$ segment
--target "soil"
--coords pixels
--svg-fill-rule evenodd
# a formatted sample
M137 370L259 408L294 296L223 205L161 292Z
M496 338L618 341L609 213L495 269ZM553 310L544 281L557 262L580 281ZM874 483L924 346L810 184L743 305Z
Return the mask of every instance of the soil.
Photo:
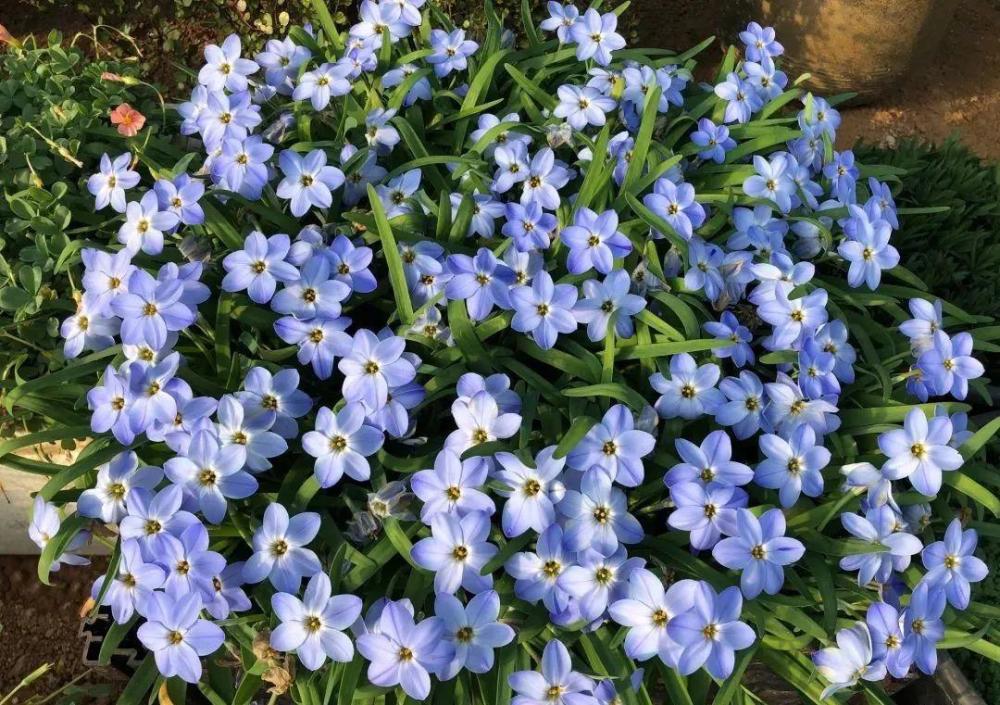
M984 158L1000 159L1000 134L995 117L1000 110L1000 4L997 0L962 0L935 60L889 94L868 105L844 109L838 145L847 148L859 139L891 147L897 139L912 135L938 143L957 131L962 141ZM88 568L67 568L54 575L55 587L45 587L37 581L34 556L0 556L0 698L42 663L53 663L53 668L29 688L18 693L10 702L19 703L32 693L49 693L87 670L80 664L84 645L79 635L79 609L87 598L92 580L102 572L100 560ZM643 38L662 46L685 49L717 31L731 5L730 0L684 0L670 3L670 11L664 17L665 0L637 0L632 12L638 16L635 26ZM34 13L28 18L16 12L0 18L16 35L28 31L44 32L53 25L70 34L83 28L76 14L63 8ZM120 684L120 676L109 669L89 671L83 683Z
M51 664L51 669L31 685L18 692L9 702L13 704L24 702L30 695L47 695L71 682L75 677L84 676L76 683L97 697L121 686L122 676L110 668L88 669L81 664L87 640L80 634L80 612L90 593L90 587L94 579L105 572L107 565L106 558L95 558L92 565L80 568L66 566L51 575L52 586L44 586L36 577L37 556L0 556L0 699L18 685L26 676L45 663Z

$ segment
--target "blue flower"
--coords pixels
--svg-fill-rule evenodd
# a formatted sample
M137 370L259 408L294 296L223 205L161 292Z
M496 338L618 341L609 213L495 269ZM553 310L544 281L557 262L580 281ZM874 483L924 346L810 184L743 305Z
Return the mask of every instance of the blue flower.
M686 352L671 356L669 366L671 376L668 380L662 373L656 372L649 379L651 387L662 395L656 400L655 407L661 417L693 419L703 414L713 414L723 401L723 395L715 388L720 376L720 371L717 365L710 363L698 366L693 357Z
M225 139L222 143L222 152L212 161L211 170L213 181L222 188L238 193L248 199L256 201L260 199L264 187L268 182L268 164L274 152L274 147L264 142L260 136L252 135L242 140L234 138Z
M798 123L804 132L820 135L824 134L829 135L832 142L841 121L840 113L831 107L825 99L808 94L805 99L806 107L798 114Z
M400 136L397 130L388 123L396 114L395 109L374 109L365 118L365 135L368 145L379 155L388 155L400 140Z
M180 509L183 498L182 488L176 485L171 485L156 493L141 487L132 488L126 497L127 514L119 523L119 533L123 539L138 539L144 560L152 562L162 559L169 545L188 527L201 522L192 514Z
M642 297L630 293L631 281L627 272L619 269L609 273L603 283L596 280L587 280L582 285L584 298L578 301L574 308L574 314L579 322L587 324L588 337L595 342L605 339L608 333L609 325L613 324L615 333L620 338L627 339L634 335L634 326L632 318L646 307L646 300Z
M209 538L207 530L203 524L194 522L172 540L165 542L162 553L156 559L160 566L166 569L165 592L177 594L197 595L204 599L212 594L213 590L211 583L212 578L225 568L226 562L221 554L208 550Z
M187 225L199 225L203 223L205 218L204 211L198 202L204 193L204 185L202 181L190 178L185 173L173 181L159 179L154 185L154 191L157 197L159 208L163 211L173 213L180 223Z
M624 644L626 654L634 660L645 661L657 655L669 668L676 669L683 648L668 636L667 626L673 618L688 612L693 606L699 586L696 581L685 579L678 580L665 590L662 581L646 568L637 568L629 574L623 596L611 603L608 610L612 619L628 629Z
M570 655L565 646L558 639L551 639L545 645L540 664L540 672L530 671L518 671L511 674L508 679L509 685L517 694L512 701L512 705L597 705L597 701L592 694L594 683L590 678L573 670Z
M303 449L311 456L315 458L314 471L320 486L324 488L336 485L344 474L357 481L367 481L370 477L370 467L366 458L380 449L384 440L383 433L365 423L365 407L357 402L346 404L336 415L328 407L320 407L317 416L315 430L305 433L302 438Z
M239 36L231 33L224 41L221 47L210 43L204 50L206 65L202 67L198 75L198 82L212 91L219 91L226 89L233 92L246 91L248 87L247 77L257 71L259 67L257 63L249 59L241 58L241 42Z
M747 327L741 324L733 313L727 310L723 312L719 322L710 321L702 325L706 332L721 340L725 341L729 344L713 349L713 353L718 359L730 358L738 368L755 362L755 356L751 344L753 338L752 334Z
M737 487L715 483L704 485L698 482L688 482L675 485L670 488L670 496L677 508L668 517L667 524L673 528L690 532L690 541L692 548L700 550L710 549L718 542L723 533L731 536L737 533L736 513L739 508L747 506L748 498L746 492Z
M519 536L529 529L541 534L557 520L554 502L560 500L564 487L559 480L565 464L565 458L554 458L555 446L548 446L536 455L533 468L528 466L512 453L504 452L495 454L495 459L503 469L495 473L496 477L506 488L503 492L507 497L502 516L502 530L508 538Z
M365 246L355 246L350 239L343 235L337 235L331 245L321 253L331 261L331 273L335 278L351 287L354 292L361 294L370 293L377 288L376 279L369 269L373 256L372 249Z
M732 452L732 444L725 431L717 430L709 433L699 446L683 438L675 439L674 443L682 462L675 465L665 474L664 481L668 487L687 482L696 482L706 485L713 483L734 486L742 486L753 480L753 471L745 464L731 460Z
M155 191L147 191L138 202L132 201L125 206L125 221L118 230L116 239L133 255L141 251L151 255L156 255L162 253L164 241L164 232L173 229L179 221L177 214L171 211L161 211Z
M514 592L517 597L535 605L540 599L551 615L559 615L568 611L570 607L570 597L558 584L558 578L567 567L573 563L572 555L564 546L562 529L557 523L553 523L541 533L536 542L535 552L520 552L513 555L504 566L507 573L515 578Z
M916 298L909 300L908 307L913 318L900 323L899 330L910 339L911 346L915 353L921 353L934 348L934 339L937 332L942 329L942 304L940 300L931 301Z
M236 444L244 447L246 451L246 467L252 472L260 472L271 468L270 458L279 457L288 449L288 444L282 437L270 430L270 420L267 416L258 414L254 415L249 414L235 396L226 394L220 399L217 412L217 423L216 428L220 441L223 445Z
M924 566L928 571L923 579L932 587L943 590L950 604L958 610L966 610L970 601L970 583L983 581L989 571L987 565L980 559L973 555L978 541L977 533L973 529L963 530L959 519L954 519L947 528L944 539L924 547L921 557Z
M626 257L632 249L631 241L618 230L618 217L616 211L608 210L599 214L586 207L579 209L575 215L573 225L565 227L560 234L560 238L570 249L567 259L567 267L571 274L580 274L594 269L603 274L611 273L616 258Z
M199 430L193 436L189 446L182 456L169 459L164 465L164 471L170 481L185 488L189 494L195 498L198 506L209 522L218 523L222 521L227 511L227 499L243 499L257 492L258 484L255 478L243 470L246 460L246 449L238 444L222 446L211 430Z
M165 677L178 677L191 684L197 684L201 678L202 668L200 657L210 655L220 648L225 640L225 635L222 629L213 622L199 618L204 603L198 594L184 594L155 592L143 606L146 622L139 627L137 635L141 643L153 653L158 671Z
M163 348L167 340L168 333L183 330L194 323L197 317L195 312L181 301L184 287L179 280L158 282L144 270L138 270L130 278L128 283L129 291L112 300L112 310L122 319L121 338L123 343L133 345L147 345L156 350Z
M244 391L237 392L236 396L251 417L262 415L268 428L284 438L295 438L298 434L298 427L295 419L304 415L312 408L312 402L308 394L298 389L300 379L298 371L293 369L283 369L273 374L264 367L253 367L248 371L243 383Z
M401 386L412 381L416 375L416 370L412 361L404 356L405 340L397 335L381 339L369 330L361 329L354 336L352 348L340 360L338 367L344 375L343 394L346 401L363 403L369 412L379 409L387 403L389 388Z
M132 399L127 377L118 373L110 365L106 367L100 383L87 392L88 408L92 411L91 422L91 430L95 433L104 433L110 430L117 441L123 445L131 444L136 435L132 430L129 413Z
M513 239L515 250L522 252L546 249L550 246L550 234L558 228L558 221L553 214L545 213L539 203L531 202L526 205L511 202L505 205L504 216L506 221L502 227L502 233Z
M227 139L245 140L251 130L261 123L260 107L252 104L249 92L243 91L229 95L219 92L207 93L205 106L197 114L197 127L201 134L207 151L214 152Z
M782 507L792 507L802 493L810 497L818 497L822 494L824 482L821 471L830 462L831 452L817 443L816 434L810 426L804 424L796 427L787 440L776 434L766 434L760 437L760 448L767 458L756 467L754 482L763 487L779 490L779 497Z
M609 556L591 548L587 548L578 553L577 564L569 567L559 576L558 585L577 601L581 617L591 623L597 620L603 621L609 604L623 595L626 583L632 571L642 567L646 563L642 558L628 558L624 547L620 547Z
M403 107L409 107L422 100L431 100L433 93L429 79L425 75L412 84L405 97L403 103ZM400 85L418 70L417 66L408 62L386 72L382 77L382 88L393 88Z
M341 96L350 93L352 86L347 77L350 68L342 64L324 63L317 68L302 74L292 93L293 99L297 101L309 100L314 110L320 111L327 107L332 97Z
M245 238L244 249L232 252L223 259L223 265L227 273L221 284L223 290L233 292L246 290L251 300L259 304L267 303L273 297L279 281L286 284L297 281L300 275L296 268L285 261L290 245L289 237L284 234L277 234L267 237L258 231L253 231Z
M475 53L479 47L478 43L465 39L465 31L457 28L449 33L443 30L436 29L431 31L430 42L433 52L426 58L427 62L433 66L437 77L441 78L454 71L464 71L467 67L467 58Z
M773 60L767 56L758 61L745 61L742 66L749 82L757 91L762 104L772 100L780 95L787 84L787 77L785 73L777 69Z
M331 277L331 267L329 259L320 254L313 256L306 262L297 278L286 282L285 288L276 294L271 302L271 309L279 313L290 314L298 318L307 320L315 317L328 318L338 318L341 313L341 303L349 297L352 292L351 287L343 282Z
M399 685L407 695L418 701L426 699L430 692L430 672L438 672L446 667L454 657L449 643L444 640L444 623L439 617L430 617L415 624L412 609L408 611L401 602L387 602L381 613L376 628L357 637L357 650L370 662L367 674L368 680L374 685L384 687Z
M685 183L676 184L670 178L662 177L655 182L653 192L643 197L644 205L667 222L680 236L687 240L692 238L694 230L700 227L705 222L706 214L704 207L695 200L695 191L692 185Z
M839 381L845 383L852 383L855 378L853 366L857 358L857 354L854 348L848 341L848 330L844 322L839 320L833 320L821 327L813 337L815 344L825 352L833 355L835 362L833 370L834 374Z
M701 159L710 160L721 165L725 160L726 152L736 148L736 142L730 136L729 129L723 125L716 126L709 118L701 118L698 122L698 129L690 134L690 139L695 145L702 148L698 155Z
M896 678L904 678L908 672L914 656L909 649L902 648L904 639L902 631L903 621L897 609L891 605L884 602L876 602L869 605L866 615L866 623L871 637L873 657L873 661L884 661L889 674Z
M743 370L738 377L726 377L718 386L723 396L714 412L716 422L726 426L731 426L737 439L743 440L752 436L761 428L766 401L763 384L753 372Z
M848 206L850 217L843 226L847 238L838 247L838 253L851 264L848 273L848 285L857 288L863 283L873 290L878 287L883 269L891 269L899 263L899 253L889 242L891 234L891 227L887 221L880 219L871 221L862 207L852 204Z
M458 254L448 256L447 266L453 277L445 284L445 295L450 300L465 300L470 318L475 321L483 320L492 312L495 306L505 309L510 308L509 288L514 282L513 272L504 264L498 260L488 248L480 248L474 257Z
M463 460L452 449L444 448L436 455L433 469L421 470L414 474L410 482L413 492L424 502L420 515L421 521L428 525L436 515L447 513L462 517L472 512L482 512L491 516L496 510L494 502L482 489L486 483L489 465L485 457L473 457Z
M95 487L85 490L76 502L79 515L100 519L106 523L117 524L126 514L125 497L132 488L139 487L149 490L153 490L162 478L163 474L160 468L146 466L140 467L138 458L133 451L125 451L113 457L109 462L98 466Z
M853 554L840 559L840 568L846 571L858 571L858 584L863 587L873 581L884 584L890 579L893 571L902 572L909 566L912 555L919 553L923 547L919 539L915 536L898 529L899 520L893 509L887 505L868 510L865 516L849 513L841 514L841 521L847 531L853 536L878 548L878 552Z
M305 547L314 539L320 528L320 515L314 512L303 512L291 517L282 505L271 502L265 511L262 525L253 533L252 544L254 553L244 565L243 576L247 583L256 584L267 578L279 592L298 593L302 577L322 572L322 567L315 553Z
M717 299L723 291L725 284L721 270L725 260L726 254L721 248L711 243L706 243L698 238L693 238L689 244L688 258L691 265L684 277L684 288L690 291L696 291L703 290L706 298L713 301Z
M817 289L797 299L789 299L784 289L778 288L775 292L775 299L760 305L757 310L758 316L775 328L771 337L767 342L772 349L788 349L804 335L812 334L829 319L826 309L828 294L824 289Z
M836 637L837 646L821 649L812 656L818 672L830 683L823 691L820 697L825 700L837 691L852 687L861 679L877 683L885 678L887 669L884 661L874 658L871 634L866 624L859 621L854 627L838 630Z
M311 51L305 47L296 44L287 37L282 40L272 39L268 40L263 51L256 54L255 60L260 67L264 69L264 76L267 84L277 89L278 93L285 95L290 95L292 91L292 80L298 73L299 68L311 58Z
M301 365L309 364L318 378L327 379L331 376L336 358L349 354L353 343L351 336L343 332L350 323L350 319L344 318L330 319L316 318L305 321L288 316L275 321L274 328L276 333L284 342L298 346L297 359Z
M523 418L519 414L505 409L501 409L497 400L487 388L474 393L470 398L459 398L452 406L452 414L458 428L447 436L444 447L453 449L456 453L462 453L473 446L513 436L519 429Z
M599 470L584 472L579 491L567 491L564 498L557 505L558 511L566 518L564 542L568 549L577 551L592 548L605 556L611 556L621 544L634 544L642 540L644 532L637 519L628 512L626 495L622 490L614 486L607 474Z
M422 174L420 169L412 169L392 179L386 184L376 186L377 193L389 219L412 212L412 207L409 201L420 188Z
M432 535L417 542L413 547L411 555L416 564L435 573L434 586L436 592L453 594L461 587L474 594L490 589L493 584L492 574L481 575L480 571L498 552L497 547L487 542L490 529L489 515L482 512L471 512L462 518L446 513L439 513L431 519Z
M784 53L784 48L775 38L775 30L771 27L763 27L756 22L751 21L744 31L739 32L739 37L745 48L744 54L749 61L760 61L765 58L774 58Z
M87 183L88 190L95 198L95 210L101 210L109 205L117 212L122 213L126 212L126 198L125 191L136 186L140 180L140 174L130 169L132 158L131 153L127 152L116 157L113 162L106 153L102 155L100 162L100 172L89 177Z
M43 552L49 542L57 536L61 527L61 521L58 510L54 504L45 501L44 497L39 492L33 502L31 520L28 527L28 536ZM50 566L50 570L54 572L59 570L60 565L90 565L90 560L74 553L90 543L91 535L89 531L78 531L69 541L61 553L55 556Z
M284 150L279 156L279 165L284 175L276 190L277 196L284 199L289 199L291 203L291 213L295 216L301 216L308 212L311 207L328 208L332 203L332 191L340 187L345 179L343 172L336 167L326 165L327 157L323 150L317 149L310 152L304 157L291 150Z
M809 337L804 340L798 359L798 384L805 396L811 399L818 399L830 396L835 397L840 394L841 388L835 372L837 362L834 354L821 348L815 337Z
M553 110L553 115L564 119L573 129L582 130L589 126L603 126L606 121L606 114L614 109L616 105L615 100L605 96L596 89L590 86L576 86L567 84L560 86L557 90L557 95L559 102Z
M923 374L927 385L938 395L950 394L958 399L965 399L968 393L968 380L980 378L986 372L983 364L972 356L973 338L967 333L960 333L951 338L939 329L934 335L932 348L921 353L917 361L917 365Z
M840 202L851 203L855 200L856 181L860 173L858 169L854 164L854 153L850 150L845 150L841 152L834 152L833 160L823 168L823 173L831 183L831 191Z
M750 197L768 200L774 203L782 213L788 213L792 207L792 198L796 193L796 185L789 173L789 160L785 153L776 153L769 160L762 156L755 154L753 161L756 174L749 177L743 182L743 190Z
M735 651L745 649L752 645L756 639L753 629L739 619L742 607L742 598L738 588L730 587L717 594L708 583L700 582L694 593L693 605L690 610L670 620L667 626L668 635L682 648L677 668L682 675L690 675L703 666L714 678L723 679L730 677L734 667Z
M869 177L868 184L871 195L864 207L865 211L872 213L885 220L896 230L900 228L896 205L889 185L879 181L873 177Z
M944 638L945 626L941 619L945 606L945 591L922 580L914 590L907 608L903 614L903 650L910 655L919 669L926 674L934 674L937 666L937 643Z
M510 325L514 330L524 333L529 333L537 345L543 349L550 349L554 346L559 334L568 334L576 330L577 323L571 312L578 296L577 288L570 284L555 284L547 271L539 271L530 285L517 286L510 291L511 303L515 313Z
M453 655L449 663L438 675L443 679L453 678L463 669L473 673L481 674L489 672L493 667L495 660L494 650L514 641L515 633L510 626L498 621L501 605L499 595L491 589L473 596L466 606L451 594L439 594L435 597L434 612L443 624L443 640L450 645Z
M120 624L128 623L136 611L144 612L155 591L163 586L165 575L164 569L152 562L144 561L137 540L121 540L120 551L121 556L116 574L103 596L100 604L110 606L113 619ZM94 583L91 594L95 600L101 595L106 577L101 575Z
M555 31L560 43L566 43L571 40L571 31L579 16L579 10L573 5L565 5L560 2L550 0L547 4L549 16L540 23L540 28L547 31Z
M626 43L624 38L615 31L617 27L617 16L613 11L601 14L596 10L591 8L581 15L570 29L570 37L577 45L576 56L579 61L584 61L592 58L601 66L608 66L611 62L613 52L624 47Z
M77 357L85 350L103 350L115 345L114 336L120 331L120 323L117 319L105 317L106 311L100 311L98 302L86 293L78 304L75 313L63 321L59 330L60 334L65 340L63 354L68 360Z
M743 595L748 599L754 599L762 592L771 595L779 594L784 581L784 567L798 561L805 554L805 547L800 541L785 536L785 519L780 509L771 509L763 513L759 519L748 509L739 509L736 516L737 534L732 537L723 539L713 547L712 554L716 561L728 568L741 571L740 584Z
M522 204L535 203L546 209L555 210L559 207L560 203L559 189L567 184L573 173L564 163L554 158L554 152L547 147L539 150L532 159L528 167L528 175L522 183L522 194L520 200Z
M761 108L762 101L755 86L748 79L742 79L734 72L730 72L724 82L717 84L714 88L715 95L726 102L724 117L725 123L745 123L749 121L753 113Z
M271 604L280 623L270 634L270 647L279 651L289 652L294 651L304 667L315 672L328 658L337 663L350 662L354 655L353 645L349 637L343 632L356 622L361 614L362 602L360 598L351 594L332 595L332 586L329 578L324 572L318 572L310 578L301 600L292 594L281 592L272 595Z
M949 445L953 430L951 420L946 417L935 417L929 420L922 409L910 410L904 420L904 428L885 432L878 436L879 448L888 458L881 469L885 477L893 481L909 477L914 489L924 495L933 498L941 490L943 471L954 471L963 465L963 459L960 453Z
M616 404L609 408L600 422L596 423L568 454L567 461L570 467L581 472L587 472L597 468L611 480L627 487L636 487L643 483L644 471L642 458L651 453L655 445L655 437L647 431L636 429L631 411L623 404Z

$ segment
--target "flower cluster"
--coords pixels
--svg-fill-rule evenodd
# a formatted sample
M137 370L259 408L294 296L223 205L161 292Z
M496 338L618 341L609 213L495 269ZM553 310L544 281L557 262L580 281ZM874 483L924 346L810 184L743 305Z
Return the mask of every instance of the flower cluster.
M834 576L818 554L807 579L795 567L808 553L841 556L840 568L857 575L858 591L837 607L866 617L815 656L831 690L916 668L933 671L945 604L963 611L987 569L974 555L976 533L952 520L942 541L922 543L934 521L923 503L941 495L944 473L960 469L965 417L906 403L896 381L918 396L964 396L982 373L967 332L948 337L940 306L914 297L912 321L897 321L917 356L914 369L893 379L872 357L874 329L895 344L862 303L868 326L852 324L859 297L841 286L877 288L900 262L889 239L900 223L887 184L862 178L852 154L830 147L840 116L828 102L788 86L773 31L751 23L742 35L744 58L710 91L691 82L691 57L625 52L615 13L549 3L550 15L524 48L513 47L494 17L481 45L418 0L364 3L346 35L298 28L249 60L236 36L208 49L190 100L177 108L181 131L205 149L198 171L165 177L148 151L107 160L89 183L99 209L111 205L124 219L110 252L87 249L80 307L63 325L67 356L115 357L86 397L92 431L121 445L79 497L78 515L116 528L120 556L92 593L122 623L140 614L139 637L163 675L198 682L202 660L228 639L245 644L249 624L309 671L362 657L374 692L396 687L420 701L440 682L490 673L503 658L515 704L597 705L649 681L625 663L657 659L686 677L703 668L717 680L732 675L738 651L788 638L812 617L759 619L783 591L799 591L808 605ZM572 662L620 651L617 678L597 684ZM60 531L54 507L40 500L36 534L47 540ZM873 405L893 427L853 434ZM899 582L918 553L925 572L912 592ZM161 176L144 188L136 163ZM802 109L781 119L772 116L798 98ZM624 640L613 646L605 625L620 625ZM843 489L829 482L837 465L848 475Z

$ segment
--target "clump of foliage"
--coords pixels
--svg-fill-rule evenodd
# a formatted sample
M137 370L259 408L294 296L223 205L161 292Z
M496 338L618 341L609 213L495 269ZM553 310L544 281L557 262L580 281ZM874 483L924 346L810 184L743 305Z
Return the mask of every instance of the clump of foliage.
M931 289L950 300L960 300L969 312L1000 319L1000 164L986 163L955 138L936 146L917 140L902 140L890 150L860 144L855 150L859 158L880 163L902 170L895 191L896 204L909 208L933 207L930 212L906 215L901 218L903 225L893 242L907 257L908 266L926 282Z
M141 83L134 63L105 60L88 60L80 49L67 44L55 31L41 45L31 38L24 44L14 41L0 57L0 225L3 235L0 239L0 379L4 380L5 390L17 382L42 376L60 369L65 362L59 343L59 322L76 307L72 295L80 287L79 254L106 225L106 218L91 209L92 198L83 183L107 150L121 150L126 142L111 128L109 113L120 104L132 102L154 118L160 109L153 90ZM20 414L4 417L0 436L22 429L32 412L22 408Z
M550 3L540 25L525 12L522 39L505 30L489 1L482 41L470 40L437 6L418 0L360 4L357 22L342 32L322 0L314 1L317 24L247 53L236 35L206 49L190 99L176 107L177 137L151 137L103 160L90 182L102 245L86 248L77 308L62 324L68 367L13 386L4 403L43 410L59 426L0 446L7 463L52 476L36 499L31 535L42 548L38 576L84 561L76 552L91 536L114 547L110 567L92 591L116 622L109 644L134 628L148 653L126 692L137 702L162 685L176 702L193 683L214 702L247 702L265 681L297 703L448 700L495 705L650 703L658 690L674 702L753 702L740 676L759 659L815 705L844 700L849 689L885 703L884 678L935 669L938 650L965 647L1000 660L992 620L1000 610L971 597L988 568L976 554L977 531L1000 513L1000 502L974 460L1000 422L968 429L969 391L985 394L985 370L971 350L984 319L940 300L901 261L893 242L900 215L883 168L834 150L837 104L807 93L780 71L781 48L772 31L751 22L709 86L691 80L701 45L682 53L627 47L614 12ZM69 469L10 457L17 445L87 436L94 438Z

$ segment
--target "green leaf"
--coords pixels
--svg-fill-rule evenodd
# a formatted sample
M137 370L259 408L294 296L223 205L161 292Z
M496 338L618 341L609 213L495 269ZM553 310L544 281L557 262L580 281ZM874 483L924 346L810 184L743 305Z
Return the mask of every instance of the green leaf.
M571 398L608 397L616 399L629 405L633 411L639 411L648 405L642 395L624 384L616 383L596 384L577 387L570 387L563 390L563 395Z
M343 43L338 32L333 18L327 6L326 0L311 0L312 11L318 19L323 31L325 37L332 46L335 54L339 54L343 49Z
M969 438L959 449L964 459L969 460L979 452L993 436L1000 432L1000 414L987 423Z
M522 90L547 109L552 110L556 107L557 101L554 97L528 78L519 70L509 63L504 65L504 68Z
M388 273L396 305L396 310L402 324L406 326L412 325L414 315L399 249L380 200L374 186L368 184L368 193L377 229L382 245L382 250L388 269Z
M117 705L139 705L145 701L146 694L150 691L159 674L156 665L153 654L146 655L139 667L130 679L116 701Z
M970 498L992 513L995 517L1000 516L1000 499L984 486L969 476L959 471L943 473L943 483Z
M717 349L728 347L732 343L726 340L712 339L697 339L676 342L662 343L655 343L644 345L638 345L622 348L618 358L624 360L665 357L681 353Z

